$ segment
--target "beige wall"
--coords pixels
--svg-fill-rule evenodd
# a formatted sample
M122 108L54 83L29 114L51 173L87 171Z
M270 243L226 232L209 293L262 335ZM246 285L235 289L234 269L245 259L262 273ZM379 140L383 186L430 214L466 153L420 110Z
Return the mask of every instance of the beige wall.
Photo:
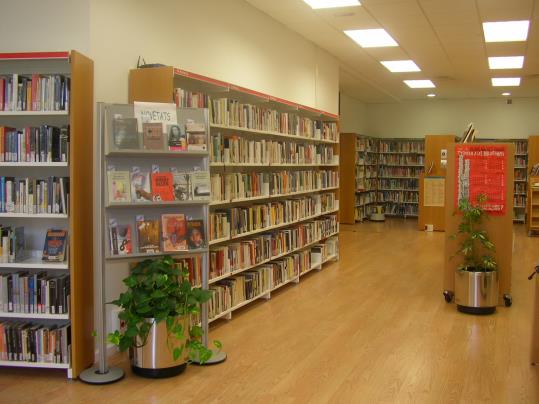
M367 135L367 116L366 111L367 105L364 103L344 93L340 93L340 129L342 133L355 133Z
M478 136L488 138L526 138L530 135L539 133L539 122L537 115L539 108L539 99L535 98L513 99L513 105L507 105L505 99L459 100L429 100L413 102L386 104L368 104L366 109L367 119L367 129L366 134L377 137L423 137L427 134L452 134L461 135L468 123L472 121L479 132Z

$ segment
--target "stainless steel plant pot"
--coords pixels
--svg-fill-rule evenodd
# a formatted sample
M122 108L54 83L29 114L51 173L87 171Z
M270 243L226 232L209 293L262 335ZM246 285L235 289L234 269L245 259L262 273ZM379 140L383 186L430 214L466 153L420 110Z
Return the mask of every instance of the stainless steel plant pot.
M146 341L142 341L137 337L137 342L138 348L132 348L132 368L133 372L144 377L161 378L174 376L179 374L185 370L187 364L188 354L186 348L180 357L175 361L173 357L173 350L185 343L185 339L179 341L172 334L169 338L165 321L155 324L153 317L145 320L153 323ZM182 321L185 330L187 330L188 322Z
M455 300L458 310L463 312L477 314L489 314L494 312L498 303L498 296L499 284L497 271L487 272L473 272L457 270L455 274Z

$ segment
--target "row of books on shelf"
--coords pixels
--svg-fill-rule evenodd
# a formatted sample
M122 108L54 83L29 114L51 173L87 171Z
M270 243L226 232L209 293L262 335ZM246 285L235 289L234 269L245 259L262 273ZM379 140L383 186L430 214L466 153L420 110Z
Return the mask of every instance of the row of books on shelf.
M315 266L319 266L330 257L338 254L338 237L328 239L325 243L312 246L309 250L303 250L248 271L242 272L241 274L224 279L210 286L212 296L208 304L209 318L213 319L225 312L233 309L242 303L269 293L274 289L290 281L311 270Z
M515 183L514 186L514 193L524 193L525 195L527 188L527 183L525 182L521 182L523 183Z
M209 108L209 96L205 93L193 91L189 91L181 88L174 88L174 102L178 108Z
M237 127L285 134L314 139L321 139L334 141L338 141L338 128L336 123L332 122L324 122L320 120L313 120L294 113L282 112L261 106L243 103L236 100L225 98L211 99L209 104L210 108L210 115L211 123L217 125Z
M383 206L384 206L384 210L385 214L397 216L418 216L418 204L405 204L390 202L385 202Z
M378 151L381 153L424 153L424 141L403 141L401 140L397 141L393 141L381 140L379 143L379 147Z
M318 171L306 170L297 171L292 171L266 172L232 173L228 174L218 173L211 174L211 193L212 201L217 202L246 198L279 195L284 195L295 192L316 191L338 186L338 172L330 170L322 170Z
M0 359L6 361L12 361L42 363L57 363L70 364L71 342L71 328L69 324L59 324L51 325L37 324L29 322L11 321L2 321L0 324Z
M378 185L378 181L376 178L372 178L356 177L356 192L364 192L376 189L377 185Z
M16 263L24 261L27 257L27 253L25 249L25 243L24 226L5 226L0 224L0 263ZM68 242L67 235L67 230L59 229L48 229L45 236L42 258L44 261L55 262L62 262L66 259Z
M528 144L528 142L526 141L516 141L514 142L515 146L515 153L518 154L527 154Z
M69 126L58 127L46 125L38 127L27 127L19 129L8 127L0 127L0 162L67 162L69 159Z
M262 230L266 228L293 222L331 211L338 208L338 201L333 193L327 193L325 194L316 194L300 198L294 198L259 204L254 204L250 206L233 207L225 211L217 211L210 213L210 240L215 240L230 237L234 237L254 231Z
M159 219L151 218L147 218L143 215L137 215L135 219L135 224L137 240L137 253L153 253L187 251L202 248L206 246L205 232L203 220L186 218L186 215L179 213L173 214L162 214ZM128 255L133 254L133 235L131 223L119 223L117 219L109 218L109 234L110 252L112 256L121 255Z
M525 181L527 180L527 174L525 170L515 170L514 173L514 180Z
M46 214L68 214L69 208L69 177L60 177L52 176L44 179L26 178L6 177L2 176L0 179L0 213Z
M377 200L380 202L409 203L418 203L419 199L419 193L414 191L381 191L377 193Z
M58 276L50 275L45 272L37 272L31 273L27 271L17 271L19 272L6 273L0 274L0 319L3 312L8 313L54 314L65 314L69 313L70 283L70 278L68 274L56 275Z
M399 167L383 166L379 166L379 177L418 177L423 170L421 167Z
M387 154L387 155L383 154L379 156L379 164L382 165L424 165L424 156L416 154L408 155L402 155L394 154L396 155Z
M408 190L419 190L419 179L379 179L379 189L392 189L399 190L403 189Z
M376 152L378 148L378 141L374 139L368 138L356 138L356 151L365 152Z
M355 207L355 221L362 221L370 217L371 214L376 213L376 205L371 204L371 205L366 204L368 205L360 205Z
M514 166L518 168L520 167L526 169L527 167L527 160L525 157L521 157L515 156L514 161Z
M307 222L295 225L289 228L277 230L215 248L210 249L210 279L223 276L232 272L239 271L258 265L318 241L337 232L338 226L336 215L330 215Z
M193 287L201 287L202 283L202 256L198 255L196 256L180 258L173 258L175 267L183 272L183 270L187 270L189 274L189 281Z
M108 203L153 202L167 202L193 200L209 200L210 192L209 172L205 171L182 172L174 171L160 172L158 166L154 165L151 172L137 167L132 167L130 171L124 170L116 170L111 165L107 171L108 185Z
M248 163L251 164L332 164L336 163L333 146L329 145L304 143L298 143L294 141L280 141L265 139L249 139L243 136L231 135L222 135L220 133L211 136L210 142L211 162L215 163L236 164Z
M362 193L355 195L355 201L356 205L363 205L372 203L376 202L376 192L374 191L371 191Z
M141 150L162 151L166 150L179 152L184 151L207 151L207 127L205 122L196 122L189 118L185 124L173 124L165 125L159 122L143 122L141 125L143 133L139 133L139 127L137 118L117 117L112 120L112 135L110 139L111 150Z
M0 76L0 111L67 111L69 108L70 78L63 75L41 75L35 74L29 75L14 74L8 75Z
M514 195L514 202L513 200L514 207L525 207L526 205L526 195Z

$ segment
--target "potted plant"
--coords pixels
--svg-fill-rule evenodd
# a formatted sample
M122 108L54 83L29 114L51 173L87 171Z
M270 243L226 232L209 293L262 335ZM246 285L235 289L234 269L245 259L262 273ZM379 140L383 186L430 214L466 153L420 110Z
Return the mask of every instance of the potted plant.
M497 264L492 254L495 250L494 244L489 240L487 232L481 226L486 213L482 207L487 197L482 194L477 197L477 201L474 205L467 199L459 200L458 211L462 216L457 233L451 237L458 239L459 244L455 255L462 256L462 262L457 268L455 276L455 300L458 310L462 312L477 314L489 314L495 312L498 301L498 279Z
M189 271L181 267L169 256L164 256L157 259L146 259L136 264L127 278L122 281L127 287L127 291L121 293L118 299L110 302L122 308L118 318L124 323L121 329L109 334L108 340L119 347L121 352L129 349L134 373L148 377L169 377L183 372L189 360L195 358L201 363L207 362L213 352L201 343L202 330L200 326L191 324L193 319L200 311L200 305L210 299L211 291L193 287L189 281ZM215 346L220 349L220 342L214 341Z

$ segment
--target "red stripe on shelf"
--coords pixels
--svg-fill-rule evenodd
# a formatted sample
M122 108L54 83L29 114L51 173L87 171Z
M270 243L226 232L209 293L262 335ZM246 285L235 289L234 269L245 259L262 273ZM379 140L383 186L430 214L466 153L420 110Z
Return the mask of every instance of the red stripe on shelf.
M299 108L304 110L312 112L318 114L322 114L322 111L314 108L303 105L299 105Z
M186 77L191 78L208 83L216 85L223 87L228 88L230 87L229 83L214 79L201 75L183 70L175 68L174 69L174 74Z
M0 53L0 60L5 59L5 60L10 59L67 59L69 56L69 52L63 51L61 52L32 52L10 53Z
M262 98L266 100L269 100L269 95L242 87L231 84L230 83L229 88L232 90L252 95Z
M268 100L284 104L295 108L299 108L299 106L298 104L287 100L272 96L270 96Z

